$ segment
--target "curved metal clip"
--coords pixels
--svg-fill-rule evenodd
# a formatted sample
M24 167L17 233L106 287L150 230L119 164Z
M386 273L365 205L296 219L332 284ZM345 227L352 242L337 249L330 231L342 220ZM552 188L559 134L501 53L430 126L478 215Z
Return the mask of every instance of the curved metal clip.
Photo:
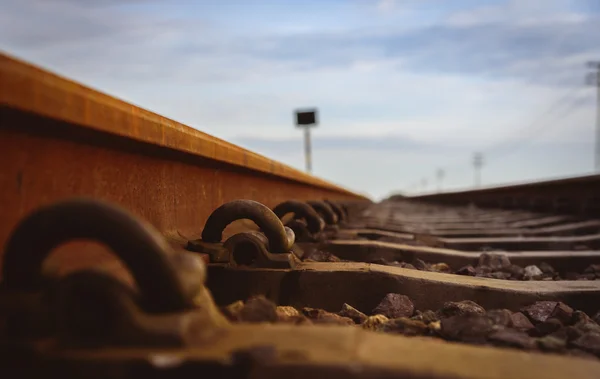
M311 233L307 226L306 222L301 219L294 219L286 223L286 227L289 227L294 233L296 237L296 241L295 246L299 243L313 243L318 242L323 240L323 236L322 233Z
M33 301L8 308L8 317L11 322L24 312L28 316L41 311L46 328L32 333L26 330L34 321L16 322L17 330L12 332L16 339L31 335L39 337L58 332L59 337L79 343L110 344L182 343L186 338L181 328L182 318L189 314L203 321L202 327L195 329L201 333L211 333L216 325L223 324L224 320L217 312L209 292L204 286L206 272L204 264L198 256L173 252L162 236L149 224L114 205L91 199L72 199L37 209L19 223L9 239L4 253L2 290L0 301L17 297ZM90 270L79 271L48 283L42 272L42 265L54 248L68 241L81 238L95 240L106 245L125 263L135 282L132 289L111 275ZM6 329L13 328L11 323Z
M242 219L249 219L253 221L257 224L267 237L269 241L270 249L273 253L284 253L289 252L294 242L294 235L285 229L280 219L267 207L259 202L248 200L236 200L223 204L218 208L209 216L202 233L202 240L205 242L221 242L223 231L231 222Z
M276 254L270 253L268 248L269 242L264 234L253 231L247 232L239 233L229 238L224 244L229 254L229 265L235 267L245 266L245 267L268 268L295 268L297 262L294 254L290 253L282 254Z
M228 250L224 247L222 242L206 242L201 239L195 240L189 240L187 244L186 249L193 252L203 253L208 255L211 263L229 263L229 254Z
M320 234L324 229L326 225L324 220L320 216L314 208L307 203L296 200L289 200L279 204L273 208L273 212L281 219L292 212L294 218L285 224L285 225L294 231L296 242L318 242Z
M334 211L329 204L323 201L317 200L313 200L307 202L310 206L314 208L317 213L322 216L325 221L327 225L335 225L338 221L338 217Z
M44 277L42 273L42 265L55 247L74 239L85 239L94 240L105 244L123 261L135 280L142 294L151 298L148 302L149 310L157 312L170 312L193 308L193 296L203 286L205 275L203 263L199 262L191 267L198 269L196 274L183 278L173 264L175 254L159 232L151 225L117 206L93 199L77 198L60 202L37 209L20 222L12 234L6 246L2 265L3 285L7 290L28 291L38 291L44 289Z
M325 199L324 202L328 204L332 209L337 216L338 218L338 223L341 224L346 222L347 220L347 214L344 208L340 205L333 201Z
M266 248L267 252L272 255L280 254L284 255L288 254L291 250L295 240L295 235L292 229L285 227L275 213L264 205L255 201L247 200L235 200L222 205L214 211L209 217L203 230L201 239L188 241L187 250L209 254L211 263L231 263L231 254L223 242L221 242L224 229L231 223L237 220L244 219L249 219L259 226L266 236L267 243Z

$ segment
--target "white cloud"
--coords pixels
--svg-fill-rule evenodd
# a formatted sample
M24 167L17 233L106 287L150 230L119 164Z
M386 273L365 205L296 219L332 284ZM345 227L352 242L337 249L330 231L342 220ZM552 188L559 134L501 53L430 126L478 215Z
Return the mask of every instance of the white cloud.
M444 22L449 25L460 27L468 27L493 23L506 23L517 26L521 26L541 24L552 25L564 23L579 23L587 19L586 15L569 9L570 2L567 0L530 0L526 1L518 0L511 0L503 2L480 6L452 13L448 16Z
M388 12L392 10L396 7L396 0L379 0L376 7L380 11L384 12Z
M0 48L131 102L223 138L233 139L250 136L265 140L298 140L289 151L271 150L257 143L266 155L302 168L301 133L293 127L292 110L302 106L318 106L322 122L314 134L316 138L352 138L354 145L345 150L325 145L314 153L316 173L347 186L380 196L396 188L403 188L424 175L432 175L438 165L455 165L458 169L448 172L448 185L460 186L471 182L470 155L476 149L486 149L503 141L524 143L521 151L505 160L505 145L489 154L492 164L483 177L496 181L579 171L588 166L585 158L590 141L594 107L591 90L565 118L549 117L529 127L535 118L572 86L583 82L584 62L597 56L587 41L572 36L587 16L577 13L557 12L557 0L545 8L540 0L526 5L513 1L502 7L482 7L450 16L439 28L404 29L376 23L368 29L310 30L290 28L245 35L228 33L226 14L222 26L195 15L183 19L141 9L131 12L121 11L113 0L110 7L96 7L70 0L54 0L51 4L40 1L14 2L0 14ZM415 1L381 1L376 4L384 12L402 13L409 4L413 13ZM404 139L436 148L437 152L425 149L419 153L400 143L396 152L392 142ZM542 149L551 147L561 152L545 158ZM373 149L373 140L387 142L385 148ZM533 42L519 40L522 30ZM506 23L506 28L486 27L495 23ZM359 150L356 146L362 137L367 139ZM535 163L518 166L518 159ZM550 47L544 45L553 38L558 38ZM460 29L468 32L447 35Z

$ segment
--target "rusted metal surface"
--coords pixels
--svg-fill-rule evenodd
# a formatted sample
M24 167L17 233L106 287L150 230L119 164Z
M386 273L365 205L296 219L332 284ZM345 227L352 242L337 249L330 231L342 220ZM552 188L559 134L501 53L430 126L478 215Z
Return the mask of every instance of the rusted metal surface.
M0 246L5 244L10 232L20 219L36 208L72 196L87 196L112 202L123 206L136 215L146 219L162 233L180 233L197 236L212 210L226 202L237 199L255 200L271 207L292 197L302 200L325 198L336 200L360 200L364 198L346 190L201 132L7 56L0 53L0 149L4 161L0 176L0 207L4 213L0 221ZM53 259L63 261L74 268L112 259L103 249L85 256L76 255L76 249L66 245Z
M244 200L237 200L224 204L211 213L204 227L201 239L188 241L185 247L189 250L206 254L212 263L224 263L235 267L242 264L253 267L272 268L295 268L295 260L291 250L296 239L293 230L284 225L275 213L264 205L254 201ZM233 235L224 242L221 242L224 230L231 222L246 219L253 221L262 233L255 231L249 231Z
M161 235L148 225L135 218L126 211L96 200L86 199L72 199L40 208L23 220L14 231L4 250L3 269L3 285L5 289L23 291L40 290L44 283L43 264L54 248L70 240L79 239L87 239L98 240L108 246L129 268L140 291L152 298L144 300L150 305L163 312L178 311L191 307L191 299L195 296L205 277L203 266L188 260L184 266L184 261L177 260L177 269L173 268L174 264L168 260L179 259L172 254L167 253L169 249ZM193 271L187 277L183 277L187 270Z
M266 268L273 268L292 269L296 267L296 258L291 249L285 253L280 253L276 254L269 251L270 244L268 238L261 233L257 232L245 232L232 235L224 244L224 248L229 251L229 258L226 263L232 267L245 266L243 267Z
M328 199L324 199L325 203L328 204L335 213L338 219L338 223L343 223L347 220L347 215L343 207L335 202Z
M587 220L585 221L575 222L537 228L527 229L522 228L502 229L466 230L435 230L429 233L433 235L445 237L463 237L486 236L509 236L542 235L555 235L557 236L563 234L579 234L591 231L596 231L600 229L600 220Z
M481 312L492 309L490 315L514 315L524 317L521 313L525 309L558 304L568 310L576 309L595 315L600 309L600 280L600 253L595 251L553 251L509 252L485 254L432 247L442 239L424 234L430 224L436 225L433 217L429 223L421 215L431 209L427 206L413 206L419 210L412 215L402 211L398 204L385 203L372 206L364 212L368 218L356 220L338 231L335 240L328 238L323 242L301 244L305 252L298 264L290 270L270 270L237 266L209 265L209 284L219 305L233 304L240 299L250 299L257 294L263 294L276 304L284 304L289 308L302 310L303 314L314 322L320 322L318 317L341 323L347 322L334 318L346 315L344 308L350 303L354 311L366 317L370 309L377 309L379 300L390 295L410 297L411 315L413 309L443 309L451 302L459 304L467 298ZM482 343L502 344L531 350L538 343L542 350L547 349L546 341L555 342L553 335L547 338L550 326L536 325L536 329L527 333L509 328L497 334L475 335L480 322L488 323L485 318L442 319L442 328L452 328L449 323L460 322L475 334L464 339L475 338ZM464 212L460 210L461 217L447 217L444 221L454 220L461 223L475 219L493 219L500 225L521 220L539 219L547 216L522 212L518 214L492 211ZM371 223L375 218L385 224L385 220L396 219L396 211L408 223L417 219L422 229L418 234L396 233L377 230ZM379 330L392 330L399 325L403 325L398 333L410 335L423 335L425 326L413 316L414 322L405 318L394 321L385 320ZM554 271L550 274L529 277L532 267L539 270L536 265ZM494 263L498 259L507 266L481 271L488 260ZM589 324L596 330L587 338L598 342L600 327L595 324ZM578 229L559 226L552 230L559 233ZM555 330L569 320L549 322ZM502 245L502 240L490 241L489 249ZM463 272L465 266L473 267L473 277ZM362 222L368 222L372 229L356 228ZM445 338L464 340L450 331ZM481 212L493 213L495 217L482 217ZM235 281L239 286L226 286ZM572 277L572 270L580 273ZM355 262L344 262L339 259L345 259ZM393 242L381 242L376 240L397 241ZM522 276L517 278L515 272Z
M4 369L27 376L56 375L127 378L143 376L180 378L189 376L272 377L303 375L367 378L379 377L446 378L528 378L538 376L549 378L595 378L600 369L600 360L593 360L596 323L580 311L592 313L600 309L600 281L506 281L433 272L361 262L299 262L291 268L265 268L240 261L235 264L210 263L206 269L200 257L166 243L155 229L116 207L91 200L72 200L41 209L22 221L12 238L4 258L10 261L19 256L20 264L4 263L5 278L0 285L0 360ZM15 268L31 263L34 269L47 255L47 247L81 236L95 238L109 245L132 273L133 284L116 275L87 269L59 277L40 270L46 285L13 285L16 273L29 270ZM586 357L556 356L556 350L540 354L549 341L534 333L548 333L537 323L531 338L522 331L492 324L507 315L533 311L550 303L549 312L567 324L577 336L569 350ZM148 284L137 269L158 256L162 269L154 273L156 283L163 283L170 275L194 290L174 291L193 301L153 310L152 301L169 294ZM465 336L456 331L462 316L443 313L463 310L451 306L471 307L478 312L485 312L484 308L505 308L464 318L475 323ZM256 231L243 231L229 238L254 236L268 253L267 237ZM492 342L510 349L464 345L480 339L483 332ZM411 307L393 310L385 298L401 300ZM344 245L350 250L349 241L334 241L313 247ZM40 259L28 262L16 250L26 251ZM38 237L33 243L22 238L30 233ZM388 318L389 312L400 312L407 316ZM437 320L420 321L428 313ZM534 350L540 345L538 352L517 351L513 348ZM361 223L355 214L350 223ZM49 223L56 226L50 229L40 228ZM439 308L437 315L426 310ZM408 246L417 252L425 248ZM379 313L368 317L369 309ZM137 254L144 249L154 253ZM533 312L530 317L543 317Z
M3 321L0 333L1 342L24 339L57 338L63 346L84 347L109 345L118 346L138 346L142 345L179 346L190 337L182 326L195 321L204 323L207 331L194 334L200 340L228 323L214 307L209 293L204 286L207 271L201 258L191 253L175 253L155 228L116 206L90 199L72 199L41 208L22 221L11 237L4 253L4 275L0 287L1 316ZM53 248L72 239L93 239L106 244L125 265L133 277L133 283L119 281L113 276L93 270L82 270L63 277L42 270L43 264ZM38 315L42 320L23 316L31 313ZM40 329L39 323L48 327Z
M294 219L305 219L307 230L312 233L317 233L323 230L324 226L323 219L319 217L317 211L312 207L309 204L295 200L289 200L277 205L272 211L280 218L284 218L289 213L294 213Z
M254 201L244 200L235 200L222 205L213 212L209 217L202 231L202 239L204 242L215 243L221 242L223 232L226 227L234 221L242 219L249 219L255 222L264 233L269 240L270 250L275 253L282 253L289 252L294 242L294 234L288 229L286 230L284 226L276 214L267 207L260 203Z
M3 216L0 229L2 279L0 283L0 367L26 377L46 375L77 377L289 377L414 378L597 378L600 371L600 253L596 247L600 226L591 194L596 178L563 181L458 195L440 199L401 199L372 204L359 196L189 128L12 59L0 55L1 144L8 163L1 175ZM91 244L61 246L80 237L106 245L102 256ZM511 195L515 201L503 206L497 197Z
M596 217L600 216L600 198L598 194L600 187L600 175L590 175L571 178L495 187L463 191L432 194L412 197L413 200L430 202L448 205L461 205L474 204L481 207L494 208L500 208L525 209L543 212L558 213L564 213Z
M330 189L334 193L344 193L352 198L355 194L318 178L309 175L189 127L99 92L26 63L2 54L0 59L2 91L0 92L2 105L20 111L103 132L191 154L196 156L234 165L322 188Z
M338 220L338 215L333 211L332 207L327 203L328 202L315 200L311 200L306 203L311 206L321 215L324 220L328 225L332 225L337 224Z

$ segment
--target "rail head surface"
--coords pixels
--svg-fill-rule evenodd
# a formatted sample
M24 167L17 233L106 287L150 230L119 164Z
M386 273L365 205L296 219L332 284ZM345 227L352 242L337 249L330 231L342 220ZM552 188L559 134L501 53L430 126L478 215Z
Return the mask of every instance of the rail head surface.
M0 246L4 246L11 232L20 220L38 207L76 196L90 197L118 204L148 221L164 234L179 232L188 236L199 235L211 212L224 203L238 199L254 200L271 207L291 198L305 201L320 199L362 201L366 198L318 178L309 175L214 137L9 56L0 52L0 149L4 163L0 175L0 208L4 212L0 222ZM72 264L78 267L98 264L111 256L96 247L93 254L77 254L83 248L68 245L52 257L61 267Z
M365 198L348 190L270 159L157 114L131 104L7 55L0 52L0 104L4 107L8 107L73 124L83 128L87 128L174 150L268 174L309 185L331 190L357 198Z

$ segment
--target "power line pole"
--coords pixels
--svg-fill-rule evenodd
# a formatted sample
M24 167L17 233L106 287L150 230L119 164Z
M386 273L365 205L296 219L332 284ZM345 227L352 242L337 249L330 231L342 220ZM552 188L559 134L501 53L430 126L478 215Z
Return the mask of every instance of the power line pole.
M311 146L310 131L310 127L306 126L308 127L304 127L304 137L305 153L305 157L306 171L309 173L313 172L312 171L312 151Z
M587 78L587 84L594 86L596 86L597 90L596 122L595 137L595 170L600 172L600 61L592 61L588 63L588 67L594 71L588 73Z
M304 128L304 137L305 157L306 171L311 174L312 170L312 154L310 134L310 128L317 125L317 109L311 109L309 110L300 110L296 111L296 126Z
M437 184L437 188L438 192L441 192L442 190L442 182L445 175L445 170L440 168L438 168L436 172Z
M474 174L474 185L475 187L479 187L481 183L481 168L483 165L483 154L479 152L475 152L473 156Z

